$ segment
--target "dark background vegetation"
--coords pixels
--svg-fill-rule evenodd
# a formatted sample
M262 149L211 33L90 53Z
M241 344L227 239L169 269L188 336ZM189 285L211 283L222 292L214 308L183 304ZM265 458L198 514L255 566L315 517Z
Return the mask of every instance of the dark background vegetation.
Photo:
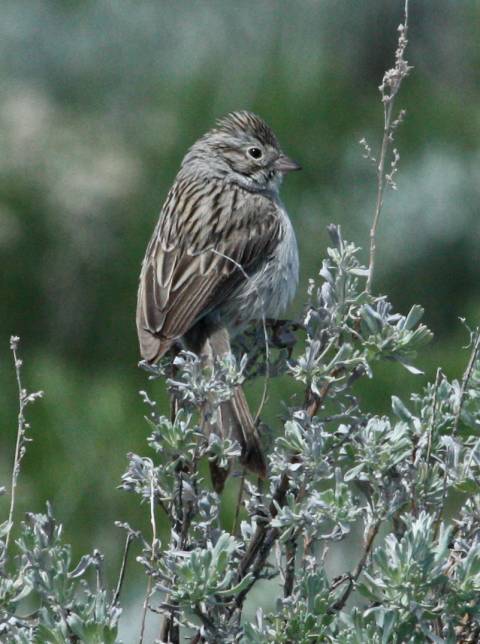
M143 514L135 499L115 489L125 466L127 451L143 453L147 429L138 390L150 386L136 366L138 358L134 320L137 279L142 256L164 198L186 148L220 116L234 109L254 109L275 129L286 151L303 164L304 172L288 178L282 191L298 236L301 255L301 285L290 315L300 314L307 278L317 273L327 244L326 224L341 223L345 237L366 248L375 195L374 171L362 155L358 140L365 136L375 151L381 135L382 117L377 87L385 69L391 65L404 1L391 0L194 2L70 1L20 3L2 0L0 24L0 401L0 483L7 484L13 456L16 422L15 381L7 343L11 333L21 335L27 386L45 390L46 398L30 411L35 441L26 456L20 481L18 512L41 509L49 498L77 553L100 546L114 568L123 536L112 524L116 518L140 525ZM387 293L398 310L405 312L412 303L423 304L436 340L418 361L429 378L440 363L449 376L461 375L467 354L460 349L467 337L457 318L463 316L478 323L480 262L479 203L480 78L479 3L473 0L412 0L408 59L415 69L405 83L398 105L407 108L407 118L396 139L401 155L398 193L388 192L380 228L375 289ZM363 403L380 412L388 410L391 392L406 396L421 383L398 366L371 386L362 384ZM264 418L278 428L279 401L291 395L276 381ZM152 388L167 407L160 382Z

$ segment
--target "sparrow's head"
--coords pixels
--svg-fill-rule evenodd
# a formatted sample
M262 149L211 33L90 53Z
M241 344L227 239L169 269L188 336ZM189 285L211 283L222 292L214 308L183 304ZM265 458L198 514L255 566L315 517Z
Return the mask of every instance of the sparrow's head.
M275 135L268 125L259 116L247 111L241 111L232 113L218 121L215 128L202 137L191 149L184 162L188 162L189 157L193 160L195 156L195 149L202 150L212 170L212 174L219 173L223 178L233 181L253 190L278 190L283 175L291 171L299 170L300 166L283 153Z

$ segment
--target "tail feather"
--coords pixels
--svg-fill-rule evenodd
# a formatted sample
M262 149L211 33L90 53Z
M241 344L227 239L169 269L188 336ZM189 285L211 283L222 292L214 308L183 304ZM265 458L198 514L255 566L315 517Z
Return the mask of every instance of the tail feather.
M253 419L242 387L237 387L231 400L224 404L228 406L231 417L232 429L235 437L242 447L241 461L249 470L262 478L266 478L266 464L262 449L259 435Z
M213 423L209 420L204 419L203 424L207 433L212 431L223 437L232 437L237 440L241 448L240 462L250 471L264 479L267 473L266 462L262 450L260 438L248 405L245 395L241 386L237 386L231 399L221 403L217 416L217 420ZM206 359L211 361L231 351L228 331L223 327L214 327L205 335L199 353ZM214 460L210 465L212 480L215 490L221 493L231 468L220 468Z

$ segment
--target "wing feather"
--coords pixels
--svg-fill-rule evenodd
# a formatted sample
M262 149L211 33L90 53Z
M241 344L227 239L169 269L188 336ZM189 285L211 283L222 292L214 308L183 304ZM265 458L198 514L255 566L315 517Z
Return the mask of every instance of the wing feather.
M195 213L185 217L186 211L178 212L176 205L185 205L185 200L168 197L146 254L141 271L137 305L137 327L142 358L154 362L164 355L175 341L185 335L199 319L217 307L260 263L265 262L280 240L283 232L276 203L264 196L243 191L238 187L224 187L219 184L217 190L202 190L195 190ZM214 207L220 198L222 203L222 214ZM178 192L179 188L174 186L171 192ZM243 203L242 209L236 206Z

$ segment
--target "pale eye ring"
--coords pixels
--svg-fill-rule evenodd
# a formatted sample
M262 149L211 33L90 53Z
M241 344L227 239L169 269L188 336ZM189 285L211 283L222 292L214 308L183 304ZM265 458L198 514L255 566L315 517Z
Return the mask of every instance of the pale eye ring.
M261 149L257 147L249 147L247 151L249 155L253 158L257 160L261 158L263 155L263 153Z

